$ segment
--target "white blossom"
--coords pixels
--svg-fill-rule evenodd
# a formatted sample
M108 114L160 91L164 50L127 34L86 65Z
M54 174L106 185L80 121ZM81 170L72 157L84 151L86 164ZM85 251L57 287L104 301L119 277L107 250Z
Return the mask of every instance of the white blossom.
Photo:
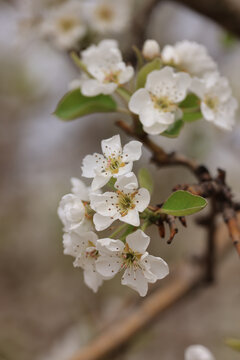
M153 71L148 75L145 87L138 90L131 97L129 104L129 108L133 113L138 114L140 120L143 125L144 131L153 135L159 134L163 132L178 119L182 117L182 112L178 106L178 104L186 97L191 81L190 76L186 73L181 72L175 73L172 67L166 67L162 69Z
M185 352L185 360L215 360L215 359L211 352L205 347L201 345L192 345L187 348Z
M82 174L85 177L89 178L93 178L92 186L92 190L94 191L104 186L112 177L116 178L121 175L125 174L131 171L133 165L133 161L138 160L141 156L141 149L142 143L138 141L131 141L122 148L121 144L120 135L116 135L112 137L101 142L101 146L103 154L94 153L93 155L88 155L83 159Z
M64 254L73 256L75 259L73 265L76 267L81 267L84 271L84 280L87 286L95 292L98 290L99 286L101 286L103 281L103 277L96 271L96 261L98 258L98 251L96 245L98 237L95 233L91 231L87 232L83 232L78 229L64 234L63 238Z
M149 39L144 42L142 51L143 55L146 59L151 60L158 56L160 56L160 47L157 41Z
M174 66L181 71L186 71L192 76L201 77L209 73L217 70L217 65L208 53L206 48L202 45L195 42L185 40L177 43L173 46L167 45L163 48L162 53L162 59L165 64Z
M67 194L63 196L59 204L58 211L58 215L62 222L64 226L64 231L70 231L79 228L85 231L92 229L92 216L88 214L90 209L88 204L89 200L90 189L86 187L84 183L79 179L73 178L71 179L72 187L72 193Z
M85 12L90 28L101 34L114 33L119 33L125 30L129 24L131 12L131 0L90 0L92 1L87 0L85 4Z
M204 118L209 121L214 123L217 126L225 130L232 130L233 126L235 122L235 114L238 107L237 100L232 96L232 92L227 79L223 77L221 77L218 73L214 73L210 76L208 76L203 79L193 79L191 89L201 100L200 108Z
M59 49L64 50L70 49L76 46L86 33L86 25L82 16L83 9L82 6L82 2L78 0L70 0L61 4L56 7L51 8L47 9L44 15L40 29L41 35L51 40Z
M81 89L84 96L94 96L100 94L112 94L116 90L119 85L126 83L131 79L134 73L133 67L124 63L122 59L122 55L118 47L117 41L113 40L103 40L97 45L92 45L81 53L82 57L82 60L86 67L89 73L93 77L83 82Z
M100 231L105 229L118 219L134 226L140 226L139 212L144 212L150 201L150 195L147 189L143 188L138 189L138 182L135 174L131 172L125 175L119 176L115 184L116 192L106 192L102 194L90 194L90 204L92 209L96 211L96 214L94 214L93 221L97 231Z
M142 296L146 296L148 289L148 283L155 283L158 279L162 279L168 275L169 271L168 265L162 258L149 255L146 250L151 239L141 230L138 230L126 237L126 244L119 240L115 240L107 238L98 240L97 244L97 248L99 252L99 256L96 262L96 268L99 273L106 278L111 278L117 274L120 270L124 270L124 273L122 277L121 283L128 286L139 293Z

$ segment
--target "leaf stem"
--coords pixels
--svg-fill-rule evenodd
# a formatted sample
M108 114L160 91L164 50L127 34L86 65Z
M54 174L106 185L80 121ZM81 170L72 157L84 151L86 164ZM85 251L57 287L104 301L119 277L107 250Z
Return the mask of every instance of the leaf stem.
M121 225L109 236L109 238L113 238L122 231L129 226L128 225L128 224L125 223Z
M91 78L93 78L93 77L88 71L86 66L76 53L77 52L72 51L70 54L70 56L77 67L81 69L83 71Z

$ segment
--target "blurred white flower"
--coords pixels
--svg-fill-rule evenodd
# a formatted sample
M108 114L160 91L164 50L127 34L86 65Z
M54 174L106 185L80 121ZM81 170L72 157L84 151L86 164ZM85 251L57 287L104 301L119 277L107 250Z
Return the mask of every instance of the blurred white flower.
M187 348L185 352L185 360L215 360L215 359L211 352L205 347L201 345L192 345Z
M227 79L223 77L220 77L218 73L214 73L210 76L208 76L203 79L193 79L191 86L192 92L196 94L201 100L201 110L204 118L209 121L214 123L217 126L225 130L232 130L233 126L235 122L235 114L238 107L237 100L232 96L232 92Z
M153 135L159 134L163 132L178 119L182 117L182 112L178 106L178 104L186 97L191 81L190 76L186 73L181 72L175 73L173 68L167 66L160 70L155 70L148 75L145 87L138 90L131 97L129 104L129 108L133 113L138 114L140 120L143 125L144 131Z
M125 64L122 60L122 56L120 50L119 50L117 41L113 40L103 40L97 45L92 45L81 53L83 63L85 64L88 71L93 78L84 81L81 88L82 92L85 96L94 96L100 94L112 94L116 90L118 86L127 82L131 79L134 73L133 67Z
M143 56L148 60L151 60L158 56L160 56L160 47L157 41L149 39L144 42L142 52Z
M195 42L185 40L177 43L173 46L167 45L163 48L162 53L162 59L164 63L168 65L172 65L176 67L181 71L186 71L192 76L202 77L206 74L217 70L217 65L208 53L206 48L202 45Z
M66 50L74 48L78 43L82 39L86 32L86 25L82 17L83 8L82 7L82 1L76 0L69 0L61 4L51 8L45 11L40 28L40 32L43 37L50 39L55 45L55 46L61 50Z
M130 21L131 11L131 0L89 0L85 1L85 14L90 28L101 34L114 33L119 33L124 31L128 26Z
M87 286L96 292L103 281L103 277L96 271L96 261L98 257L98 250L96 249L96 245L98 237L95 233L91 231L87 232L82 232L80 229L64 234L63 240L64 250L64 254L74 256L75 260L73 264L76 267L81 267L84 271L84 280Z
M148 289L148 283L155 283L158 279L162 279L168 275L169 271L168 265L163 259L149 255L146 251L150 241L150 239L142 230L138 230L126 237L126 244L119 240L103 239L98 240L97 244L97 248L99 252L99 256L96 262L96 268L99 273L106 278L111 278L117 274L120 270L125 269L124 273L122 277L121 283L128 286L139 293L142 296L146 296Z
M71 178L72 186L72 193L64 195L61 200L59 204L58 211L58 215L64 226L64 231L70 231L74 229L80 228L82 230L87 231L93 228L92 222L92 218L89 214L89 206L87 202L89 202L89 195L91 191L85 185L81 180L76 178Z
M119 176L115 184L116 192L106 192L102 194L90 194L90 204L92 209L96 211L96 214L94 214L93 221L97 231L100 231L105 229L118 219L134 226L140 226L139 212L144 211L149 204L150 200L150 195L147 189L143 188L138 189L138 182L136 176L132 172L125 175Z
M127 173L131 171L133 165L133 161L137 160L141 157L142 151L141 152L142 143L138 141L131 141L122 148L121 144L120 135L116 135L111 138L104 140L102 140L101 144L103 155L96 153L92 155L88 155L83 159L82 174L85 177L89 178L93 178L92 186L92 190L94 191L104 186L109 181L111 177L117 178L119 176Z

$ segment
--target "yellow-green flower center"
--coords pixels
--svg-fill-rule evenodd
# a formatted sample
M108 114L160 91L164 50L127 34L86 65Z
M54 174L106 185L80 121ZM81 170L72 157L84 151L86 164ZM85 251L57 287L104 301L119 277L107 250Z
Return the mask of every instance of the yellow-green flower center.
M216 97L210 96L206 96L204 100L205 104L211 109L213 110L216 109L217 105L218 107L219 99Z
M72 30L77 24L77 20L74 18L68 17L70 18L65 17L67 18L63 18L59 19L58 26L59 24L60 29L64 32L68 32Z
M118 206L121 216L126 216L129 210L133 209L135 208L135 204L133 202L134 196L135 198L136 193L133 193L129 195L125 194L122 192L118 191Z
M175 111L177 106L165 96L159 97L155 96L157 95L150 94L152 100L155 108L164 112L171 112Z
M108 159L107 165L107 169L113 174L115 174L119 172L119 168L125 166L125 163L121 161L121 157L119 156L118 158L110 157Z
M111 8L105 5L102 5L98 7L96 11L96 14L98 18L104 21L109 22L113 19L114 15L114 14Z

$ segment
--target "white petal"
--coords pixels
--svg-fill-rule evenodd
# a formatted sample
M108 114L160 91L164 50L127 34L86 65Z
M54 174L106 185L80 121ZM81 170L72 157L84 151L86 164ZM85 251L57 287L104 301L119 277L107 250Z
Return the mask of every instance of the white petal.
M119 216L119 220L121 220L121 221L129 224L135 226L139 226L140 224L140 220L138 211L136 209L132 209L127 211L129 212L124 216Z
M153 104L150 106L145 108L140 114L140 120L143 125L148 127L153 125L156 123L169 125L173 123L175 119L175 115L173 112L169 112L161 111L161 109L158 109L153 106Z
M72 190L71 188L72 193L78 195L81 199L81 200L85 201L89 201L89 191L84 182L77 178L73 177L71 178Z
M93 217L93 221L97 231L102 231L109 227L115 220L115 218L110 217L106 216L102 216L102 215L96 213Z
M105 239L99 239L96 246L101 255L110 255L114 252L115 253L119 253L119 254L123 252L125 246L123 242L122 241L108 238L103 238Z
M131 162L127 163L124 164L126 165L119 167L118 173L117 174L113 174L114 179L115 178L118 178L119 176L124 175L131 172L132 170L133 164L132 160Z
M106 278L110 278L109 279L115 276L119 271L121 267L122 263L122 261L120 257L114 255L108 256L101 256L101 254L96 262L96 268L99 274L100 274Z
M87 286L92 289L94 293L96 293L98 289L102 284L103 283L103 279L101 275L94 269L85 269L84 272L84 281Z
M153 256L152 255L148 255L145 259L145 261L147 260L150 266L150 270L156 277L156 279L162 279L166 277L169 273L169 269L168 265L162 258Z
M97 173L94 178L91 185L91 190L95 192L96 191L100 189L107 184L111 177L111 173L109 172L106 172L102 173Z
M155 123L154 125L150 126L149 127L145 126L143 128L145 132L151 135L155 135L163 133L164 131L168 129L169 125L159 124L161 123Z
M141 254L144 254L150 242L150 237L145 234L142 230L138 229L138 230L127 236L126 241L131 249L135 252L137 252Z
M134 161L139 160L142 154L142 143L138 141L131 141L123 147L122 160L124 162Z
M125 67L125 70L121 71L119 75L119 78L118 79L120 84L122 84L126 83L132 78L134 74L134 70L132 66L131 67L130 65Z
M95 176L95 169L102 165L105 160L103 155L96 153L92 154L94 155L88 155L83 159L82 166L82 176L83 176L87 178L94 178Z
M190 88L190 90L200 98L202 99L206 90L206 85L203 79L194 78L191 83Z
M201 345L192 345L187 348L185 352L185 360L215 360L215 359L211 352L205 347Z
M125 271L121 281L122 285L126 285L128 286L139 293L140 296L144 296L147 294L148 288L148 282L146 278L144 276L141 270L137 269L136 271L132 266L131 268L127 268Z
M144 211L147 207L149 205L150 199L150 194L148 190L144 188L140 188L135 196L135 200L134 201L136 206L136 210L140 212Z
M116 193L112 192L106 192L103 194L91 194L90 197L90 205L95 211L101 215L106 216L115 216L117 212L116 204L118 203L118 197Z
M138 182L136 176L133 172L131 172L129 173L118 177L118 178L114 186L118 190L125 192L133 191L137 189L138 187Z
M81 90L82 90L82 94L85 96L90 96L88 97L96 96L100 94L111 94L116 90L117 86L117 84L113 83L107 83L105 84L97 80L93 79L90 79L83 82Z
M119 135L116 135L108 139L102 140L101 145L104 156L108 158L109 157L115 157L119 156L122 152L122 149L120 137Z
M132 96L129 102L129 106L128 104L130 111L131 111L136 114L140 114L146 106L147 106L151 103L151 99L149 93L146 89L142 88L138 90L132 95Z

